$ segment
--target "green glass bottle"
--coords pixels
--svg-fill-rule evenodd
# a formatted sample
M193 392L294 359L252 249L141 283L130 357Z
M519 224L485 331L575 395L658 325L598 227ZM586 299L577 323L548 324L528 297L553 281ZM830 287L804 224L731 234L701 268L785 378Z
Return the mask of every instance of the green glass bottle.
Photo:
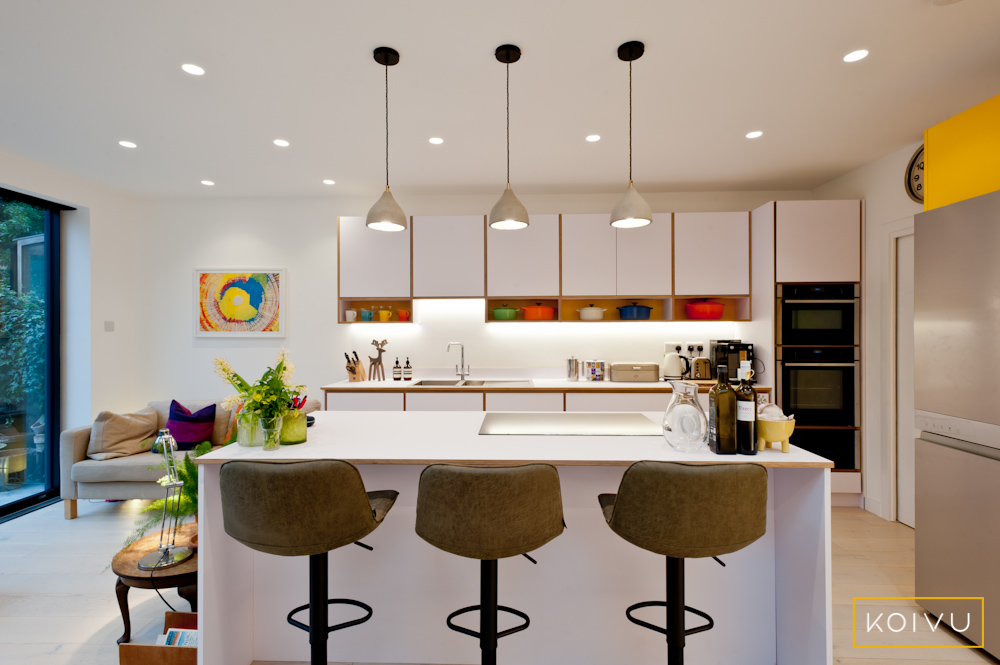
M736 406L736 433L737 449L739 454L752 455L757 454L756 427L756 409L757 395L749 381L752 373L750 361L741 361L739 373L740 382L735 391L737 401Z
M737 453L736 426L737 397L735 391L729 383L728 376L728 366L719 364L717 368L717 382L709 391L709 449L716 454L728 455Z

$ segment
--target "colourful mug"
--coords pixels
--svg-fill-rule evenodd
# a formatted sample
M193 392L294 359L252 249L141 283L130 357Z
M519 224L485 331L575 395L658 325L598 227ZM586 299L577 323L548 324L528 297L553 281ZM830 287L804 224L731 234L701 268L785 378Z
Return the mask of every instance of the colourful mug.
M373 315L373 310L361 309L361 317L362 321L372 321Z
M380 321L390 321L392 317L392 313L391 310L381 310L378 312Z
M402 321L410 321L410 311L403 309L398 310L399 320Z

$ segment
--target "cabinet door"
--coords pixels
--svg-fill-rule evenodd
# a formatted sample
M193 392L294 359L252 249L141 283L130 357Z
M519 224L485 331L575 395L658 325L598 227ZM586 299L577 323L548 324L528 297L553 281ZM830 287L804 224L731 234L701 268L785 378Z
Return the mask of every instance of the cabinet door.
M470 393L425 393L409 392L406 396L406 411L484 411L484 393L480 392Z
M647 226L629 229L616 229L617 281L617 295L622 296L664 296L672 294L672 215L668 213L654 213L652 223Z
M488 228L486 232L487 254L487 280L486 287L488 297L523 297L546 296L557 297L559 293L559 215L530 215L528 228L516 230L500 230Z
M334 411L403 411L403 393L381 393L365 392L347 393L335 392L327 395L327 410Z
M412 219L413 247L413 297L484 297L484 233L485 219L480 216L456 216L440 217L416 216Z
M562 280L562 296L617 296L616 279L616 229L610 225L610 214L576 214L562 216L561 245Z
M598 393L566 393L566 411L585 412L664 412L672 396L667 390L660 393L616 393L612 392Z
M563 411L563 393L486 393L486 410L490 412L517 411L535 412L542 411Z
M775 220L776 281L780 283L791 282L859 282L861 278L861 210L860 200L833 200L829 201L791 201L777 202Z
M699 212L695 213L675 213L674 218L674 295L750 295L750 216L748 212L711 213Z
M339 295L343 298L410 298L410 228L399 232L386 232L370 229L366 226L364 217L339 217Z

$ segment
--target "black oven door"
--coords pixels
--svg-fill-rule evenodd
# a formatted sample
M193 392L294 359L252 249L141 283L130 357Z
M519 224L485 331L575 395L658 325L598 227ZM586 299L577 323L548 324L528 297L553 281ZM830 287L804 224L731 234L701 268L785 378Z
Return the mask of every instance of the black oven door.
M794 432L790 441L794 445L832 461L837 469L853 470L860 469L860 431L855 429L814 429L797 427Z
M857 362L808 362L787 360L780 363L780 373L778 389L781 408L785 414L794 415L797 426L860 427L859 370Z
M857 310L858 300L784 300L780 302L778 334L778 345L854 345L859 343L860 331Z

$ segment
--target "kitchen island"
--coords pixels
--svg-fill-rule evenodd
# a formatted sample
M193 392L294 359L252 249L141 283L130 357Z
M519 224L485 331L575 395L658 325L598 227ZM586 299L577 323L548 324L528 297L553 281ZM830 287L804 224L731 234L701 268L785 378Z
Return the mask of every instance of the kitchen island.
M306 661L309 653L308 636L285 622L287 611L307 601L307 557L289 558L254 552L227 536L223 530L218 482L221 463L234 459L274 461L344 459L358 465L367 490L396 489L401 495L384 523L364 540L374 551L348 546L330 553L330 597L358 598L374 607L372 621L331 635L329 660L337 662L464 664L479 662L478 641L448 630L443 620L451 611L478 602L479 562L442 552L421 540L414 532L417 481L422 468L429 463L508 464L542 461L558 466L567 528L562 535L532 553L538 566L519 556L502 560L500 567L500 603L524 611L532 618L529 629L500 641L501 659L526 665L565 662L584 664L662 662L665 656L664 638L627 622L623 610L635 602L665 598L665 559L628 544L606 526L596 495L616 491L626 465L645 459L708 463L761 463L768 468L767 534L745 549L723 557L724 569L711 559L689 559L686 582L688 604L711 614L717 625L711 632L689 637L686 651L691 662L822 664L832 659L830 500L830 462L793 446L788 455L769 449L753 457L679 453L669 448L661 436L605 436L479 435L483 412L317 412L306 443L271 452L231 445L199 458L199 576L201 644L198 656L200 665L248 665L254 661ZM348 610L332 607L331 624L354 617ZM653 609L641 617L662 624L664 612ZM646 413L658 423L661 413Z

